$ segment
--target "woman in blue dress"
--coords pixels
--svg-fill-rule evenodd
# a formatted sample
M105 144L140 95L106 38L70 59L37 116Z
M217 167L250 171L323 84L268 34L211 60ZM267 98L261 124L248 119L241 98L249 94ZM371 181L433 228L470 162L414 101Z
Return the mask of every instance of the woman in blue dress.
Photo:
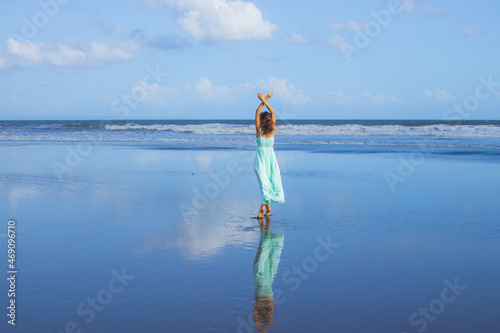
M258 179L261 193L261 204L257 218L262 218L264 215L269 216L271 211L270 203L284 203L285 199L281 179L280 171L273 147L276 127L276 122L274 110L267 101L274 94L270 92L265 97L262 92L257 94L261 102L255 113L256 138L257 142L256 156L254 162L254 169ZM269 111L261 112L264 104Z

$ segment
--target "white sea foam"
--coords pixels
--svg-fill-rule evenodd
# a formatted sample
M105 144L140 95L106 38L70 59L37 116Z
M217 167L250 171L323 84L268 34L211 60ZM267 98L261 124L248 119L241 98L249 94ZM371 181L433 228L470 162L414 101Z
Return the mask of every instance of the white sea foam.
M174 145L200 147L240 147L255 146L255 130L253 122L249 121L192 121L136 121L122 122L113 121L105 122L89 121L45 123L33 122L17 122L3 126L0 132L0 141L4 144L10 142L17 144L31 143L50 144L57 142L71 143L76 142L91 142L97 144L154 145L158 144L166 147ZM278 139L275 144L286 149L290 146L303 147L354 146L406 147L423 146L454 148L487 148L500 149L500 122L470 122L466 124L418 121L408 121L404 122L386 121L333 122L325 121L293 121L279 123L277 133Z
M304 135L309 136L313 135L330 136L376 136L380 135L389 136L425 136L448 137L500 137L500 126L488 125L458 125L440 124L416 126L392 125L365 125L355 124L333 125L303 124L296 125L290 124L278 125L278 133L282 135ZM242 125L232 124L210 123L211 124L187 125L165 124L126 124L120 125L112 124L104 126L106 130L117 131L132 131L136 130L149 131L165 131L191 133L201 135L228 134L255 134L254 125Z
M38 129L55 129L63 127L63 124L41 124L39 125L33 126L33 128Z
M166 131L190 133L203 135L212 134L251 134L256 132L253 126L224 124L218 123L210 123L212 124L192 125L160 124L152 124L148 125L136 124L129 124L117 125L113 124L105 125L105 130L124 131L131 130L154 131Z
M244 146L255 146L255 140L246 140L230 139L226 140L214 139L200 139L178 138L95 138L85 137L72 137L74 138L53 136L47 137L34 137L14 136L4 137L0 134L0 141L15 142L36 142L43 143L58 142L79 143L83 142L94 143L100 142L105 143L149 144L155 143L170 144L186 144L215 145L230 146L234 147L235 145ZM299 145L306 146L375 146L398 147L429 147L452 148L469 148L492 149L499 149L500 147L496 146L480 144L443 144L434 142L426 143L387 142L344 141L326 140L296 141L298 140L281 140L275 144L278 146L295 146Z

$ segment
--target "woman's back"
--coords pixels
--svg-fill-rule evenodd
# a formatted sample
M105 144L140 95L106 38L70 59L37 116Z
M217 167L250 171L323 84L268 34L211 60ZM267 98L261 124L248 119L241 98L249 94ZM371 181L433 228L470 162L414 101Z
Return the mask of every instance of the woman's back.
M265 138L261 136L256 138L257 140L257 146L263 148L272 148L274 143L274 137Z

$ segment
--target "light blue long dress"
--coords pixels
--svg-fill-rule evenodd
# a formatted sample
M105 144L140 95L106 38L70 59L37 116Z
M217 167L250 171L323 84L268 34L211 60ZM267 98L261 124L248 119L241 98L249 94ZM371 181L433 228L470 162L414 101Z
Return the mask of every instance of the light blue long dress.
M254 169L257 176L261 192L261 203L266 205L272 203L284 203L285 201L279 166L275 154L273 147L274 141L274 137L264 138L260 136L256 138L257 143L256 156L254 162Z
M253 313L253 318L258 332L266 332L271 328L273 323L274 305L272 285L277 271L281 256L284 240L284 234L274 234L268 230L261 233L261 238L257 254L253 266L254 279L256 284L255 297L255 307Z
M253 267L254 277L256 285L256 296L263 297L273 297L272 286L274 278L276 274L281 255L284 242L284 234L281 233L277 234L273 234L269 231L262 233L258 250Z

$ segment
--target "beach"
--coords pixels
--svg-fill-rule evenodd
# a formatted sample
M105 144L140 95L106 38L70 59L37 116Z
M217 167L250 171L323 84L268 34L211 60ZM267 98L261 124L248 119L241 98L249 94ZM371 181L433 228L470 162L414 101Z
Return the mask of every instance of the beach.
M15 220L17 245L16 328L8 324L5 315L0 327L6 332L176 332L255 332L253 315L258 309L254 264L266 252L261 241L265 234L281 241L282 248L272 260L277 269L266 292L274 304L265 312L272 332L497 332L500 327L497 280L500 273L498 265L500 228L498 224L500 179L498 175L500 160L497 149L463 149L436 147L426 151L409 146L390 150L336 146L325 149L275 149L281 171L286 203L271 205L270 227L263 231L256 218L261 197L253 167L254 147L166 146L160 143L148 144L73 142L52 142L41 144L12 141L0 144L2 160L1 171L2 248L6 251L8 219ZM3 294L9 287L4 280L0 285Z
M36 0L3 2L0 23L0 229L0 333L500 333L500 176L500 48L499 1L329 1L175 0L97 1Z

